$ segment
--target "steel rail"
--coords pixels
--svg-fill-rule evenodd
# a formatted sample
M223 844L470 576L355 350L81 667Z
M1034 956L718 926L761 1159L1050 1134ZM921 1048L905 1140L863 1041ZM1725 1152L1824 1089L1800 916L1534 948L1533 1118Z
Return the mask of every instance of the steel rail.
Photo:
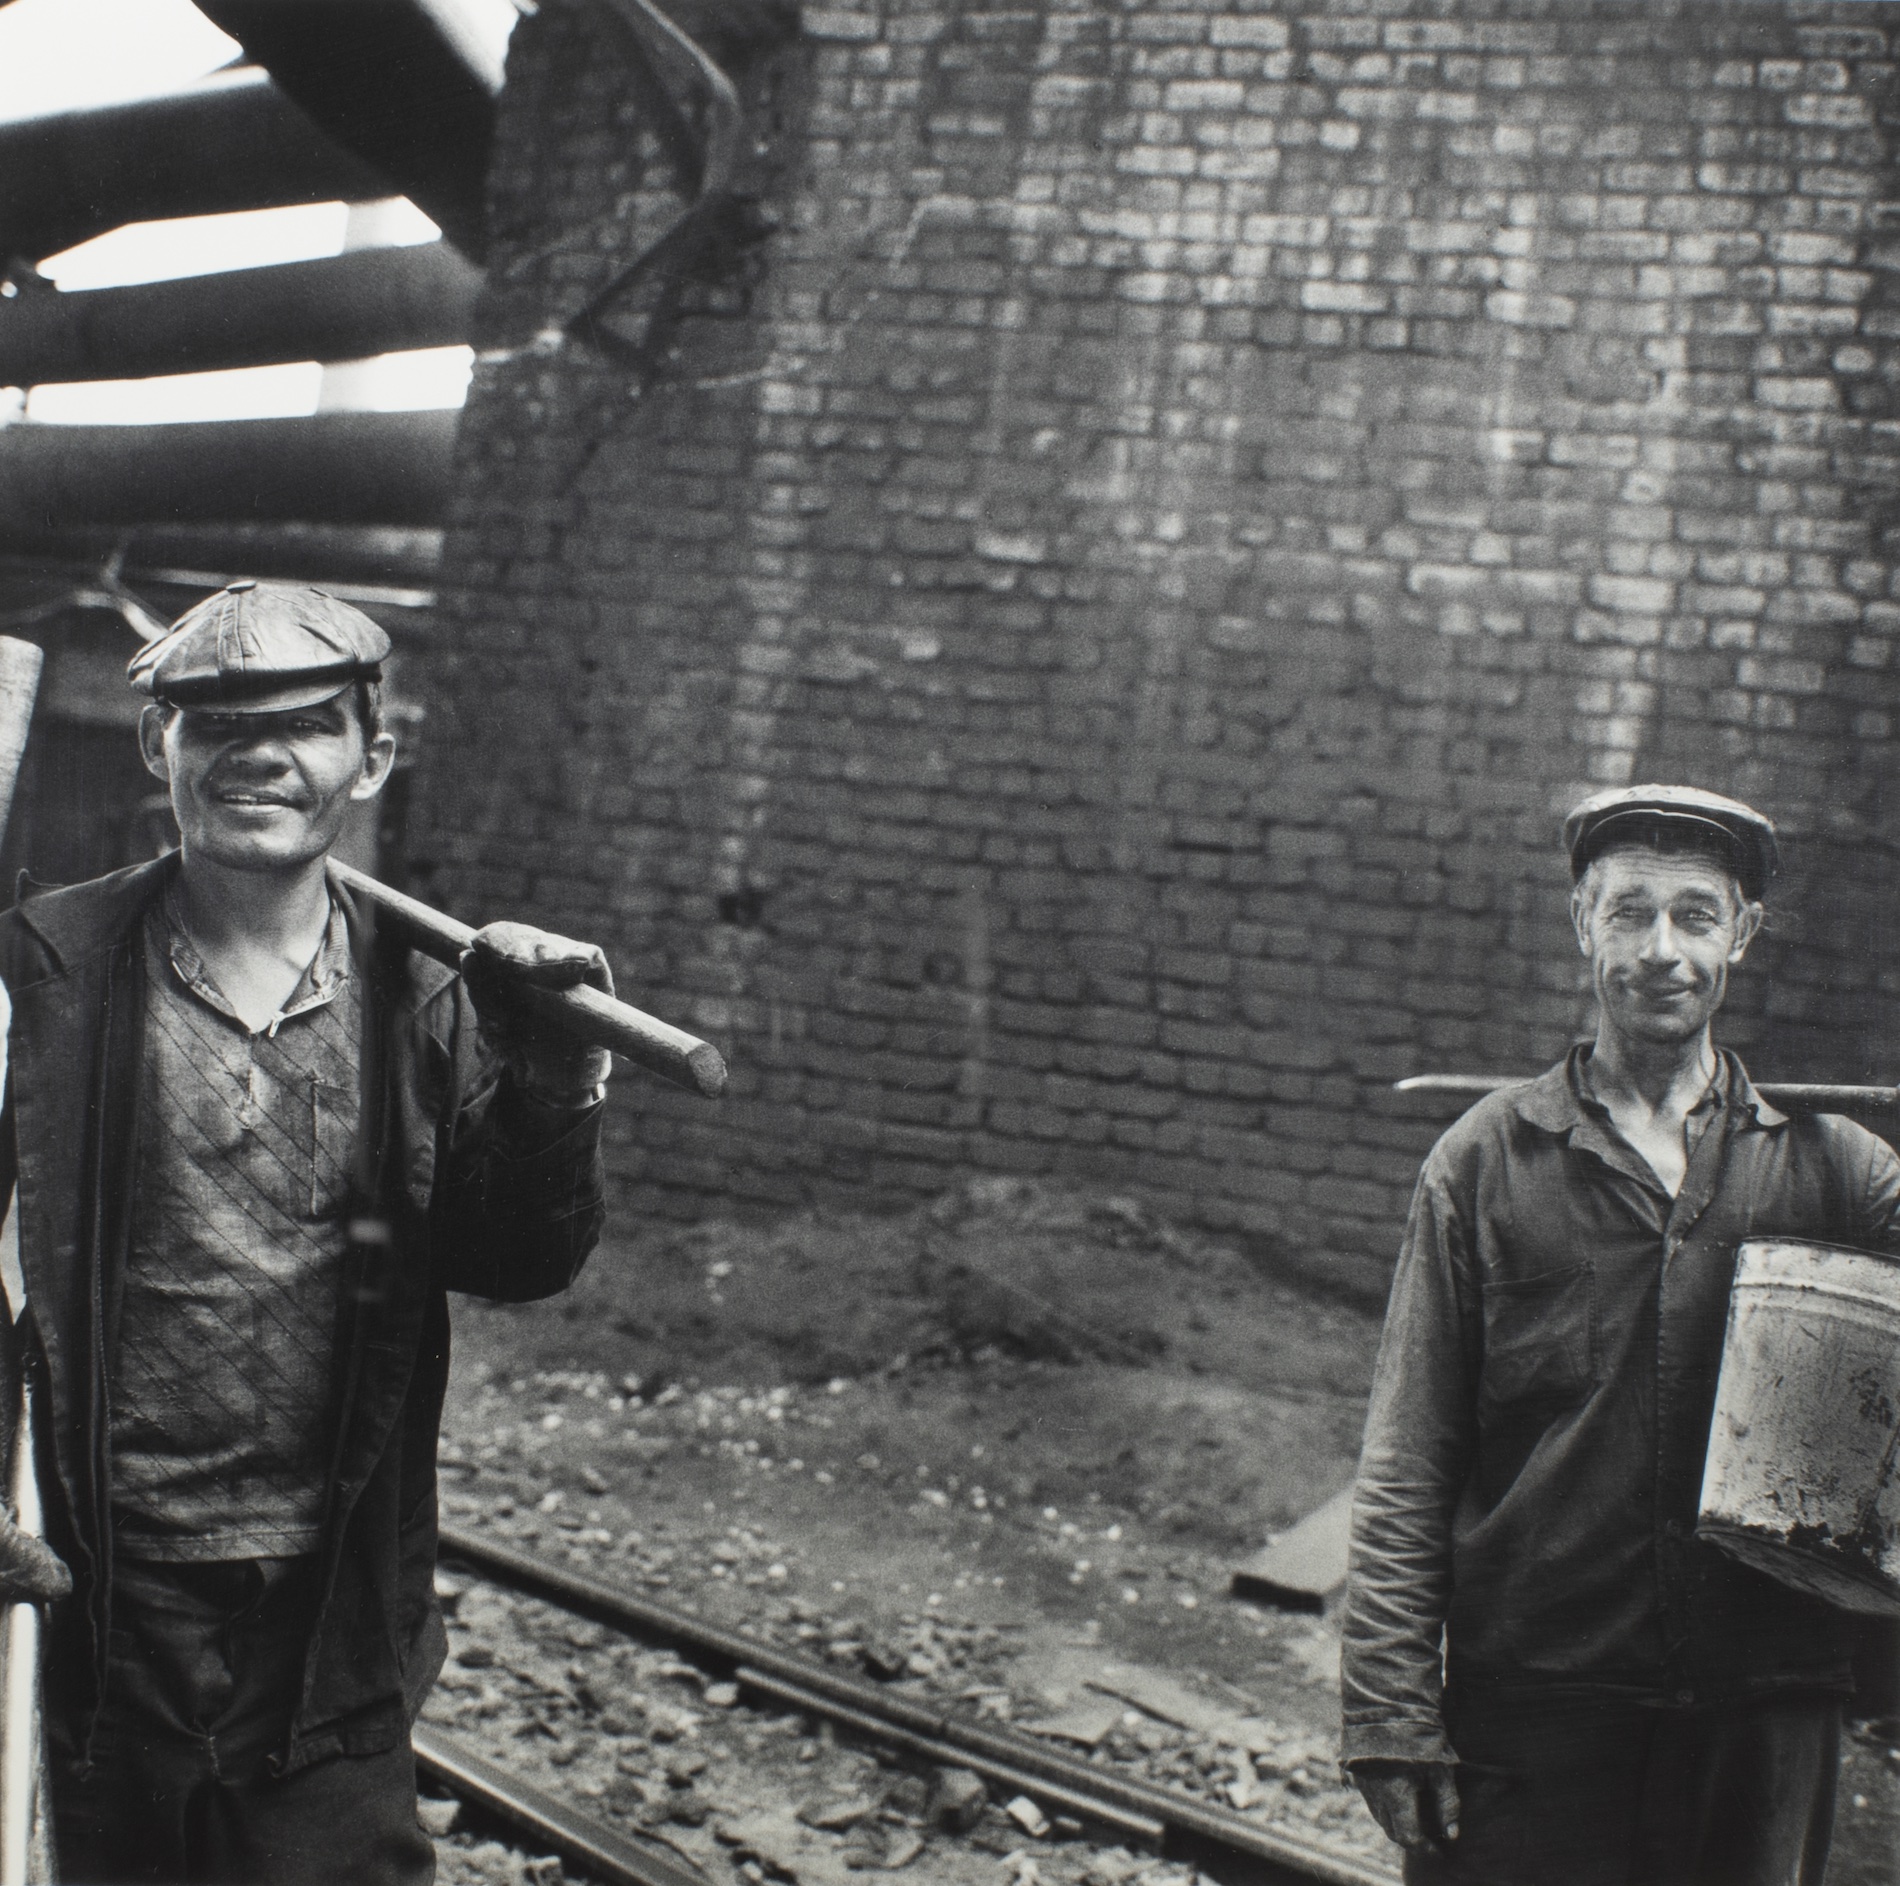
M411 1732L419 1772L551 1850L604 1886L712 1886L707 1874L666 1843L626 1834L577 1810L479 1756L455 1737L420 1721Z
M1057 1787L1092 1805L1086 1811L1101 1819L1103 1808L1160 1825L1163 1831L1243 1854L1270 1868L1260 1886L1318 1882L1323 1886L1395 1886L1396 1874L1300 1838L1261 1827L1238 1814L1167 1788L1102 1770L1042 1747L1025 1736L986 1727L946 1709L895 1695L739 1632L459 1528L441 1531L442 1552L496 1579L620 1630L664 1641L720 1663L736 1679L740 1671L782 1686L798 1692L799 1706L831 1716L888 1741L894 1731L951 1748L960 1763L979 1772L984 1761L1033 1781L1047 1799Z
M1148 1815L1136 1814L1070 1787L895 1724L889 1720L745 1665L738 1665L732 1672L734 1680L743 1688L793 1709L824 1717L869 1738L943 1766L961 1766L1016 1792L1039 1797L1044 1804L1084 1820L1099 1823L1126 1837L1160 1846L1167 1832L1162 1822Z

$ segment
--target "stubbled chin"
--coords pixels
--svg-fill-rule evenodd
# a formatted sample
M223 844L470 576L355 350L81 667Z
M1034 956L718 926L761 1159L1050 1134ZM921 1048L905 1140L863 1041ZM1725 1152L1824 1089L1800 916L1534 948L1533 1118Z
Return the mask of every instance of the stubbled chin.
M1634 1003L1620 1010L1615 1018L1632 1034L1658 1039L1680 1039L1698 1033L1710 1018L1712 1010L1699 1001L1685 1001L1680 1003L1660 1005L1644 1002Z
M329 848L324 836L298 821L289 824L250 822L234 827L218 822L187 837L186 848L223 867L240 871L280 869L304 864Z

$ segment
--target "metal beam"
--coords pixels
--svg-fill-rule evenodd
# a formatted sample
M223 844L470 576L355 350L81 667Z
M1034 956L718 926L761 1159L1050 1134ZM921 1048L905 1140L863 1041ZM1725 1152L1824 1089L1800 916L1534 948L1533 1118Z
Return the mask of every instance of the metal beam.
M369 163L435 220L449 240L472 257L484 253L484 185L497 112L487 77L473 70L443 26L419 0L201 0L200 10L233 38L328 135Z
M162 97L0 124L0 267L12 256L35 262L107 230L130 222L334 200L371 200L392 194L392 185L375 167L332 142L256 67L232 68Z
M675 1848L647 1836L622 1832L535 1787L513 1770L489 1762L459 1738L430 1723L418 1721L411 1732L418 1768L424 1776L527 1835L535 1844L553 1848L561 1859L610 1886L712 1886L708 1875Z
M301 418L118 427L18 424L0 429L0 512L22 530L49 531L94 524L293 521L328 524L430 525L441 522L449 489L457 411L333 413Z
M328 258L147 284L69 293L29 290L0 303L0 386L127 378L305 360L340 361L391 351L447 345L468 339L482 273L443 243L359 250Z
M439 528L368 525L233 522L186 524L97 525L57 530L27 529L18 518L0 518L0 556L45 563L66 572L118 567L125 576L210 590L236 575L348 583L408 594L432 590L439 573L443 534Z

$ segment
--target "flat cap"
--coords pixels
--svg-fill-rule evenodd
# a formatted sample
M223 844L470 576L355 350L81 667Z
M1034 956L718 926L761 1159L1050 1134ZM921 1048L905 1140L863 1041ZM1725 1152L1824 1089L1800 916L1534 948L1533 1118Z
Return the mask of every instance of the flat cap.
M244 580L235 581L184 613L163 636L143 647L126 670L131 685L159 702L238 713L279 712L328 700L356 682L379 680L391 645L385 632L363 612L315 587Z
M1759 898L1779 864L1775 827L1767 817L1741 802L1693 787L1649 784L1615 789L1594 795L1574 808L1564 820L1563 834L1574 880L1580 878L1593 860L1615 844L1645 845L1662 851L1697 850L1726 861L1749 899Z

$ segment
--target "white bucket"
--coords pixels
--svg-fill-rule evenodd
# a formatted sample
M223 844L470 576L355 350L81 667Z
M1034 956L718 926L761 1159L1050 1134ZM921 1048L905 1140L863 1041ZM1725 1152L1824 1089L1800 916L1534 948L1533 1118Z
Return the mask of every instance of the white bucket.
M1780 1581L1849 1611L1900 1617L1900 1258L1807 1242L1752 1239L1739 1248L1701 1496L1697 1535Z

